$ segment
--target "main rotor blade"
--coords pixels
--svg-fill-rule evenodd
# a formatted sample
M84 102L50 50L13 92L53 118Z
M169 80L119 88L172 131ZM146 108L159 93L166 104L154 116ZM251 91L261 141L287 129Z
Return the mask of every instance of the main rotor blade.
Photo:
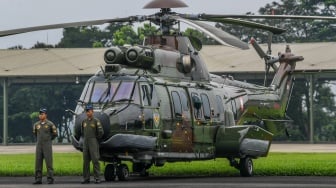
M35 31L45 30L52 29L66 28L73 27L86 26L95 25L99 25L107 23L122 22L129 22L138 20L141 17L126 17L126 18L106 19L100 20L86 21L78 22L66 23L47 25L39 26L23 28L15 29L10 30L0 31L0 37L24 33Z
M336 17L326 16L316 16L292 15L213 15L203 14L205 15L209 18L236 18L255 19L259 18L270 19L305 19L322 20L332 20L336 21ZM202 13L201 15L203 15Z
M210 21L217 22L226 23L244 26L247 27L261 29L269 31L273 33L274 34L280 34L285 32L287 30L279 28L263 24L251 21L238 19L232 18L226 15L217 15L201 14L195 15L181 14L180 16L187 19L196 20Z
M227 46L232 47L236 47L242 49L249 49L248 44L244 42L232 35L226 32L208 24L204 23L200 21L194 21L186 19L179 17L174 17L174 19L185 23L195 28L208 35L215 40L221 44Z
M244 20L237 19L231 18L211 18L206 20L217 22L226 23L237 25L239 25L251 28L261 29L269 31L273 33L274 34L280 34L286 32L286 30L284 29L279 28L263 24L262 24L255 22Z

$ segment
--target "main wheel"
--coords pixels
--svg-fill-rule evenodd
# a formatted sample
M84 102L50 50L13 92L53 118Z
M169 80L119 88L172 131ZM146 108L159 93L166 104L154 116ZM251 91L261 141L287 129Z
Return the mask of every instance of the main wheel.
M239 165L240 171L241 176L246 177L251 177L253 174L253 163L251 158L247 157L243 158L241 158L240 161Z
M115 165L111 164L107 164L105 168L104 175L105 180L108 181L114 181L116 177L116 172L115 174L116 169Z
M120 164L117 169L117 175L119 180L122 181L126 181L128 179L129 175L129 171L128 166L124 164Z
M144 163L133 163L133 172L140 173L138 174L142 177L147 177L149 176L149 172L148 174L147 170L150 166L151 165L147 165Z

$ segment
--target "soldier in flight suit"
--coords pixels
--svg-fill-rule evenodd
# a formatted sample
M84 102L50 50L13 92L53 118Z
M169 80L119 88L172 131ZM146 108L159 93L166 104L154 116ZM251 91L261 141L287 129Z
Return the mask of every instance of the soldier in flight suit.
M52 140L56 138L57 136L57 129L53 122L49 121L47 118L47 109L45 108L41 108L39 112L39 121L34 124L33 127L33 133L35 136L37 140L36 146L35 165L35 182L32 184L42 184L42 175L43 159L45 159L46 166L47 170L47 178L48 184L52 184L54 183L53 172L53 167L52 144Z
M85 107L87 118L83 120L82 124L81 133L83 137L83 176L84 180L83 180L82 184L86 184L90 183L90 161L92 160L94 170L94 174L95 182L93 183L100 183L100 165L99 160L100 156L99 151L99 139L102 138L102 137L104 133L102 125L99 119L94 118L93 113L93 107L90 103Z

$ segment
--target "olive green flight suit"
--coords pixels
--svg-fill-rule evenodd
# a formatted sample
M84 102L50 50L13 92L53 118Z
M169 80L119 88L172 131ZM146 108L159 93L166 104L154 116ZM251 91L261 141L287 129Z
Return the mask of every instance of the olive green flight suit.
M35 180L41 182L42 178L43 159L46 159L45 160L47 171L47 175L48 181L53 181L53 166L52 145L52 140L57 137L57 128L51 121L47 120L42 122L40 121L36 122L33 127L33 133L36 137L37 141L36 146L35 167Z
M89 181L90 179L90 161L92 160L93 165L94 169L94 176L95 180L100 180L100 167L99 160L100 156L99 149L99 139L103 137L104 131L101 122L97 119L96 118L90 119L86 118L82 123L83 146L83 175L84 181Z

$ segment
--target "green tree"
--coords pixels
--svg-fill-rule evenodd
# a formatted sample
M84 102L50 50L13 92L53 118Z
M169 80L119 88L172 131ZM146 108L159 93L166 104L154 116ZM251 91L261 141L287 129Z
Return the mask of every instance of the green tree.
M122 27L114 33L113 41L113 45L121 46L127 44L132 45L136 44L140 44L141 42L138 35L137 34L133 29L131 26L127 25Z
M200 41L201 39L202 44L206 45L210 45L219 44L211 38L205 35L204 33L200 32L197 30L189 28L188 28L184 31L183 35L188 36L190 36L198 38Z
M34 47L33 45L32 49L43 48L54 48L54 46L52 45L46 44L42 42L43 43L39 42L36 42L38 43L34 44Z
M48 111L48 118L55 123L58 127L62 125L63 121L62 117L65 115L65 109L69 108L74 109L76 104L76 100L79 98L83 85L62 84L62 85L54 84L56 85L40 85L32 84L30 85L13 85L9 88L8 115L9 142L30 142L33 140L32 129L32 122L39 120L34 116L41 106L47 107Z
M274 19L254 19L253 21L264 24L286 29L287 31L280 35L274 35L272 41L273 42L307 42L336 41L335 28L330 26L331 21L311 20L296 20ZM318 0L314 1L300 0L282 0L279 2L268 3L259 9L258 13L264 15L270 15L274 14L279 15L296 15L319 16L336 16L335 0ZM247 42L253 37L261 43L266 43L269 41L267 32L259 29L246 28L246 27L228 24L223 24L217 23L216 26ZM250 12L249 12L245 14L255 14Z
M10 50L19 50L24 49L22 45L16 45L18 46L14 46L7 48Z
M325 41L336 40L336 38L334 34L335 30L333 27L330 27L330 22L325 21L305 20L285 20L264 20L264 24L265 23L279 27L285 28L287 32L281 36L287 42L308 42ZM273 12L280 15L284 14L293 15L321 16L335 16L336 11L334 5L335 1L323 0L310 1L304 0L290 1L292 0L282 0L280 3L274 2L271 4L267 4L266 6L259 9L259 14L270 14Z
M330 126L335 122L335 114L336 107L335 104L335 94L331 91L329 82L324 81L316 81L313 86L314 90L313 99L313 106L314 128L314 141L335 141L335 135L332 134L336 131ZM294 120L294 124L290 131L294 133L290 139L295 140L308 140L310 133L309 118L310 114L309 109L310 109L309 102L309 82L305 80L301 80L296 82L288 108L287 114Z
M146 36L155 35L159 34L159 32L156 27L152 26L149 24L145 23L143 27L138 27L137 31L138 35L139 41L142 42Z
M106 37L107 33L105 32L99 31L101 30L97 27L94 26L90 27L85 27L69 28L65 28L63 31L63 37L59 43L58 42L57 47L62 48L79 48L83 47L87 48L91 48L95 42L100 42L107 38Z

